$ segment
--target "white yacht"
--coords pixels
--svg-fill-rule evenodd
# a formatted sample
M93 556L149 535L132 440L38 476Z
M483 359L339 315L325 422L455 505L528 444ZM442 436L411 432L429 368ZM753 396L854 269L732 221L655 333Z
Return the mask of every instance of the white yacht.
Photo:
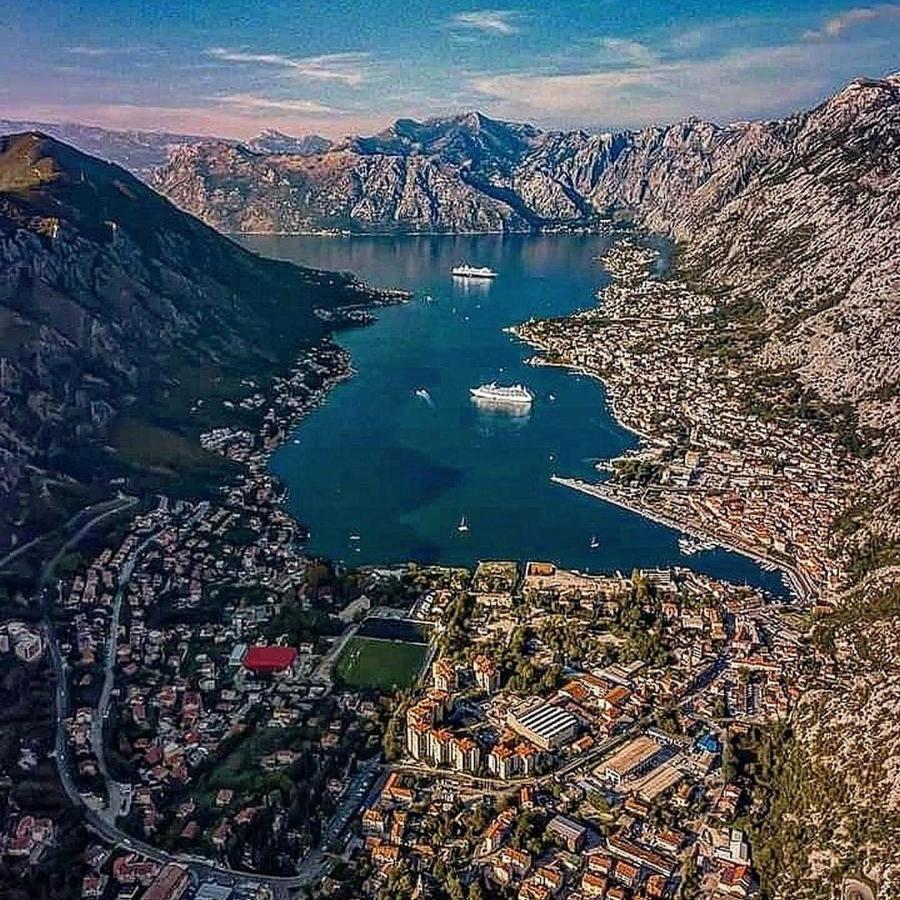
M521 384L505 385L499 385L495 381L469 389L472 399L506 404L523 405L529 405L534 401L534 396L530 390Z
M486 278L490 279L498 277L496 272L488 267L477 267L466 264L460 264L451 270L452 276L463 278Z

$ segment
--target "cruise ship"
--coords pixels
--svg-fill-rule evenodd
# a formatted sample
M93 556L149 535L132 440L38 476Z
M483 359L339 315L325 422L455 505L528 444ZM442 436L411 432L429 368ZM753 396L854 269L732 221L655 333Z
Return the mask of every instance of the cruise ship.
M466 264L462 264L453 268L451 271L452 276L466 278L496 278L498 273L488 267L477 267Z
M472 399L506 404L529 405L533 402L534 396L531 391L521 384L516 384L508 386L499 385L495 382L491 382L469 390Z

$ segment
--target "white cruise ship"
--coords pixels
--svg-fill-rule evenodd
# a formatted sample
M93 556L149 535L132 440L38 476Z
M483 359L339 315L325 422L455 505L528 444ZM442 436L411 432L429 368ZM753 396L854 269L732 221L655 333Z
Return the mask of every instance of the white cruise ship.
M462 264L453 268L451 271L452 276L464 278L496 278L498 273L488 267L477 267L466 264Z
M506 386L492 382L469 390L472 399L508 404L529 405L533 402L534 396L531 391L521 384L517 384Z

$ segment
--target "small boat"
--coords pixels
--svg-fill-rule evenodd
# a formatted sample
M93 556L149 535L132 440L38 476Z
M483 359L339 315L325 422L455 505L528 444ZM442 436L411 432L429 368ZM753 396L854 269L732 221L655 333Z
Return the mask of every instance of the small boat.
M458 526L457 527L457 531L461 533L469 532L469 526L465 515L463 515Z
M547 398L551 401L555 401L556 400L556 396L554 394L550 393Z
M428 390L424 388L419 388L414 391L414 395L419 398L427 401L431 401L431 396Z
M590 543L590 549L596 549L601 545L596 535L592 535Z
M453 277L464 278L486 278L491 279L497 277L497 273L488 267L477 267L466 264L460 264L452 269L451 273Z
M351 533L349 539L353 542L357 542L361 539L360 535L356 533Z
M295 445L300 444L300 440L298 438L294 438L293 441L293 442Z

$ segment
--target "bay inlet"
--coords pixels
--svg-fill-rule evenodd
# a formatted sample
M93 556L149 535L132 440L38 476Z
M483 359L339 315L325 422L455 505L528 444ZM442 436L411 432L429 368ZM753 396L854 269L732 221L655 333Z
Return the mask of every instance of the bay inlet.
M244 238L244 243L260 253L315 267L351 271L376 286L404 288L416 294L411 303L379 310L374 326L339 333L338 340L350 352L356 374L333 389L324 404L301 423L292 439L272 456L271 467L288 488L290 512L311 530L308 551L359 566L409 562L470 565L480 558L540 559L591 572L679 565L783 594L780 574L762 569L750 558L718 548L686 558L678 549L679 532L622 509L551 483L551 475L596 479L595 461L635 447L637 439L614 420L598 381L560 368L528 366L532 351L503 330L527 318L562 316L589 305L607 277L596 258L614 238L603 236L489 236L354 237L258 236ZM491 381L523 384L536 396L530 408L510 410L471 402L469 388ZM499 272L497 279L452 279L449 270L462 263L489 267ZM458 529L464 516L468 530Z

